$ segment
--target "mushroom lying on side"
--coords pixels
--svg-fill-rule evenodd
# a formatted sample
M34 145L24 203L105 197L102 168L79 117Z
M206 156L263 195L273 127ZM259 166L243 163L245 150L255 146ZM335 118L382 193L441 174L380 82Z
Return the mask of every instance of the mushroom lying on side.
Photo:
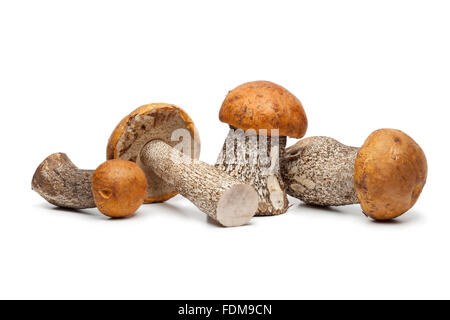
M363 212L368 216L376 220L387 220L395 218L407 211L415 204L425 184L427 175L427 161L424 153L418 144L411 138L401 131L393 129L381 129L373 132L366 140L361 148L346 146L331 138L325 137L311 137L300 140L294 145L286 149L286 153L282 161L282 174L287 187L288 194L299 199L308 204L323 206L335 206L360 203Z
M124 118L114 130L109 140L107 150L107 160L120 159L135 162L141 167L147 179L146 203L165 201L179 193L188 199L202 211L224 226L238 226L246 223L254 216L258 202L258 196L253 187L247 185L212 166L198 160L199 144L198 132L190 118L184 110L171 104L157 103L142 106ZM58 206L76 208L95 207L94 197L92 193L92 171L79 169L63 154L53 154L43 161L33 177L32 188L51 203ZM179 143L180 136L184 138L182 152L176 148Z
M106 216L117 218L130 215L136 211L144 201L147 191L147 182L144 172L134 162L122 160L110 160L105 162L95 170L83 170L76 167L64 153L54 153L46 158L37 168L32 179L32 188L50 203L56 206L77 209L97 207Z
M228 93L221 107L219 115L219 120L230 125L230 129L215 166L236 178L255 187L259 196L259 201L257 215L275 215L283 213L288 209L288 203L285 188L279 169L279 160L284 154L286 142L286 136L297 138L303 137L307 128L307 119L301 103L296 97L283 87L268 81L255 81L240 85Z

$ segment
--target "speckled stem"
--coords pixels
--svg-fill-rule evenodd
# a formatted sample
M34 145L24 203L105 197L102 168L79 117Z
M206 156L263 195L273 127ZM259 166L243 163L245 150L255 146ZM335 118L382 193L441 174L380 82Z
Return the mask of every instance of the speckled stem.
M258 201L256 191L251 187L232 177L208 164L198 160L192 159L160 140L154 140L145 145L140 154L140 158L143 164L153 170L162 179L167 183L173 186L175 190L188 199L202 211L221 224L225 226L236 226L244 224L253 217L257 208Z
M246 132L242 130L236 130L231 127L224 144L221 152L216 163L216 167L245 183L252 185L257 190L259 197L258 212L255 214L260 216L277 215L286 212L289 204L285 190L285 185L281 177L279 162L285 151L286 137L273 137Z
M308 204L323 206L335 206L353 204L359 203L353 184L354 166L355 161L359 148L347 146L329 137L318 136L303 139L299 141L294 145L286 149L286 153L281 162L283 179L287 185L287 193L292 196L297 198Z
M90 208L96 207L91 189L91 181L94 170L82 170L75 166L64 153L56 153L49 156L39 165L34 174L32 180L32 189L38 193L50 203L57 206L77 209Z

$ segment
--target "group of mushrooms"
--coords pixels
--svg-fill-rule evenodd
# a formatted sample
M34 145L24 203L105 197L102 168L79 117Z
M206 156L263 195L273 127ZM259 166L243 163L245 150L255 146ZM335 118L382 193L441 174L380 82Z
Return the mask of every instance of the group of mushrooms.
M336 206L359 203L364 214L376 220L389 220L397 217L410 209L419 197L427 178L427 162L423 151L413 139L401 131L393 129L381 129L371 133L360 148L347 146L331 138L321 136L304 138L286 149L286 137L301 139L306 133L307 119L301 102L285 88L269 81L255 81L240 85L228 93L220 109L219 119L231 127L215 166L199 161L200 142L198 132L192 120L184 110L172 104L156 103L141 106L123 119L113 131L107 145L107 160L95 170L82 170L76 167L64 153L53 153L39 165L32 179L32 188L50 203L60 207L79 209L96 207L105 215L116 218L131 215L144 203L164 202L179 193L222 226L242 226L254 216L279 215L289 209L288 194L314 206ZM172 133L179 129L187 131L189 148L178 150Z

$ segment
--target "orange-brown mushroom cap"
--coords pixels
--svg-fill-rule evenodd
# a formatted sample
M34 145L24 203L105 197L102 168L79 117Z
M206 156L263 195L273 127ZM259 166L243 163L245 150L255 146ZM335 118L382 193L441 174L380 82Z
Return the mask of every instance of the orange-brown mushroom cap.
M137 163L143 170L146 175L148 183L148 188L147 197L144 202L147 203L166 201L177 194L173 187L167 184L150 169L142 165L140 161L140 151L147 143L153 140L161 140L172 146L176 145L181 142L177 140L172 140L172 135L176 129L186 129L190 133L191 141L190 156L194 158L198 159L200 150L200 140L198 132L192 120L186 112L181 108L171 104L161 103L153 103L142 106L138 108L128 115L116 126L109 139L107 149L107 159L120 159L129 160Z
M388 220L397 217L410 209L416 202L425 184L427 176L427 163L425 155L421 148L411 137L399 130L391 129L381 129L373 132L367 139L359 151L355 162L354 183L355 189L364 213L374 219L379 220Z
M286 89L279 85L268 81L253 81L241 85L230 91L226 97L221 107L219 114L220 121L227 123L232 126L244 130L253 129L257 131L263 129L268 130L267 135L271 135L271 129L279 129L279 136L286 136L294 138L300 138L305 135L307 128L307 118L301 102L291 93Z
M117 159L113 159L105 162L98 167L95 171L92 178L92 192L97 208L105 215L116 218L125 217L134 213L142 204L146 196L147 190L147 184L146 177L142 169L134 162Z

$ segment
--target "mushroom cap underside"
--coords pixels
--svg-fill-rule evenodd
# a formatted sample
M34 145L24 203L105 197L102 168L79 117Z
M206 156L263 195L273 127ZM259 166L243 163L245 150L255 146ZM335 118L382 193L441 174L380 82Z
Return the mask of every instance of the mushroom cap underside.
M306 114L300 101L291 93L286 89L279 85L268 81L253 81L241 85L230 91L223 102L219 114L220 121L227 123L232 126L244 130L253 129L257 131L264 129L267 130L267 136L276 135L270 131L273 129L279 129L279 136L288 136L294 138L300 138L304 136L306 132L308 124Z
M358 153L355 163L354 186L363 211L367 215L376 220L388 220L397 217L410 209L416 202L425 184L427 176L427 162L424 152L414 140L402 131L393 129L381 129L375 131L368 137Z
M140 153L143 147L149 142L153 140L161 140L196 159L198 159L200 151L200 140L198 132L192 120L186 112L181 108L171 104L161 103L154 103L141 106L128 115L116 126L109 139L107 149L107 159L121 159L136 162L143 170L146 175L148 186L147 196L144 203L161 202L169 199L177 194L173 187L165 182L150 169L143 165L140 160Z

